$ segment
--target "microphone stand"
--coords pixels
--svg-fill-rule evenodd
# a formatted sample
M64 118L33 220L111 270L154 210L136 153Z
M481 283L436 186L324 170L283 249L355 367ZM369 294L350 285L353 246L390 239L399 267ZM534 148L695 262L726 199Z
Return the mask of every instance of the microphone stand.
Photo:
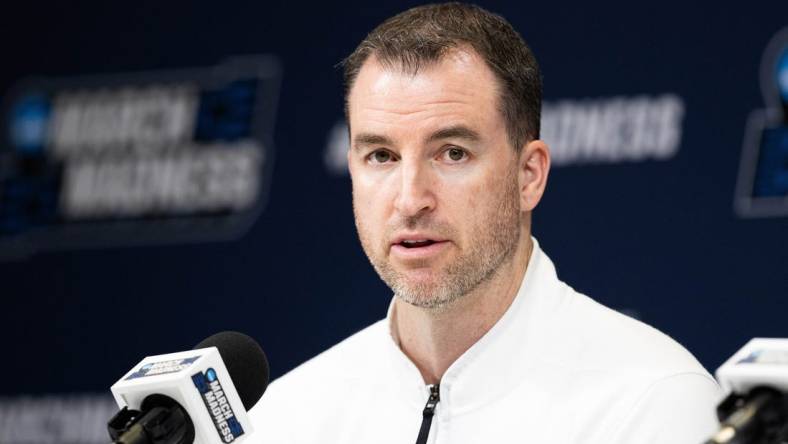
M717 414L722 426L716 434L703 444L788 444L788 397L774 389L762 386L754 389L746 395L732 393L717 407Z
M114 416L108 423L108 430L113 444L192 444L195 437L194 426L187 412L173 399L163 395L156 394L147 397L142 403L141 411L129 409L125 407Z

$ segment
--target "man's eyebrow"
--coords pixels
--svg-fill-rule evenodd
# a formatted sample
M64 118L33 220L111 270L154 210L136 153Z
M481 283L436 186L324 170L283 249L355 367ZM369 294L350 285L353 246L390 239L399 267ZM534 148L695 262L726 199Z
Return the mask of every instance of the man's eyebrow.
M393 145L392 140L385 136L372 133L360 133L355 135L353 141L353 147L361 146L366 145L386 145L390 146Z
M477 132L463 125L457 125L437 130L428 137L427 142L432 142L440 140L453 138L464 139L470 141L478 141L481 137Z
M480 136L477 132L466 126L462 125L456 125L437 130L430 135L427 139L427 143L450 138L463 139L470 141L476 141L480 140ZM353 147L372 145L385 145L389 146L393 145L392 140L386 136L372 133L359 133L353 137Z

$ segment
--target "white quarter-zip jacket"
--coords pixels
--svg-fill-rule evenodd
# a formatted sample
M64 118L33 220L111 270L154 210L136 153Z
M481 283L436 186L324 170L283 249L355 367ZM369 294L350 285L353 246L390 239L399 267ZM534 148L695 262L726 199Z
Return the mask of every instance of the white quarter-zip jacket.
M534 247L520 290L503 317L478 341L449 367L439 383L433 417L424 414L431 393L414 364L400 350L390 328L391 308L388 317L364 329L274 381L250 413L255 430L249 442L265 444L415 444L423 422L430 422L427 444L531 443L536 444L700 444L716 430L715 408L721 396L717 383L689 352L666 335L649 326L609 309L577 292L557 278L554 266L534 239Z

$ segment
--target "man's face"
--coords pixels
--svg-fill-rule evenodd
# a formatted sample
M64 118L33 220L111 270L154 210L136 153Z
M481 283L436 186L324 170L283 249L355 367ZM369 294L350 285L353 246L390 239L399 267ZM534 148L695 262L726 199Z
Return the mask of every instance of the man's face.
M466 294L494 275L499 266L512 257L522 234L517 172L518 156L509 143L505 124L498 107L499 94L495 76L475 52L455 50L449 53L439 62L423 69L415 75L382 66L372 57L362 66L349 97L349 116L351 132L351 148L348 155L353 187L353 202L356 225L363 248L377 272L401 299L420 307L441 307Z

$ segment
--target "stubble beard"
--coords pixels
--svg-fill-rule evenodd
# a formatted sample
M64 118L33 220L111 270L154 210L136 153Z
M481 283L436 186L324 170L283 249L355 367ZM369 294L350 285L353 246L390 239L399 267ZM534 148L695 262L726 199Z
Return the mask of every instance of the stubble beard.
M409 304L426 309L439 310L447 308L460 299L472 292L482 284L492 279L501 267L512 259L519 243L521 231L521 216L519 206L519 195L516 175L509 173L505 179L505 189L495 204L490 205L482 218L476 220L480 222L469 231L472 235L463 254L436 272L435 276L428 281L413 280L393 267L383 254L376 253L364 227L356 214L357 230L364 250L377 273L398 298ZM418 216L403 221L396 228L421 229L447 236L451 239L452 227L429 220L427 216ZM388 251L387 245L383 251Z

